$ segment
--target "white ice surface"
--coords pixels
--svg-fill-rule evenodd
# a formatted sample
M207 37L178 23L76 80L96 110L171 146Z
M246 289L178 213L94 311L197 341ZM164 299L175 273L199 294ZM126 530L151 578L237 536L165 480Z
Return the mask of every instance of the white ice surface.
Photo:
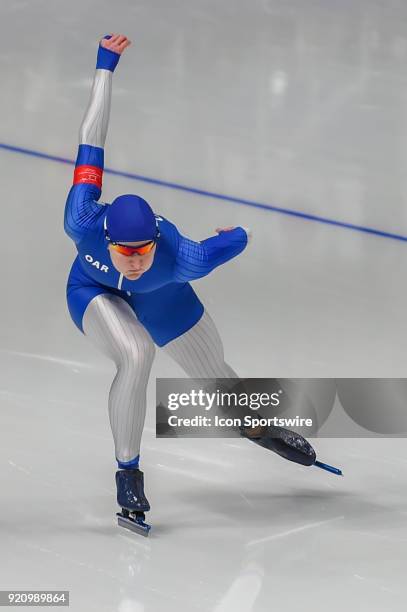
M148 541L116 527L113 446L107 418L107 395L115 370L72 325L65 303L66 278L75 250L63 231L63 209L73 170L70 166L0 150L2 233L0 244L3 283L1 315L0 580L0 589L70 589L72 610L110 612L328 610L405 611L407 491L407 456L405 440L316 439L319 458L344 468L344 479L289 463L245 441L157 440L154 436L154 376L181 375L180 370L159 352L152 373L142 455L153 531ZM0 142L70 158L75 157L78 128L89 96L97 38L107 31L124 31L134 42L115 74L112 114L105 154L108 167L407 236L406 127L407 77L407 6L402 1L242 0L58 1L14 1L0 4L1 42ZM245 254L194 285L221 331L228 361L241 376L326 377L406 377L405 282L407 251L405 243L106 174L102 199L108 201L119 193L137 192L196 240L211 235L215 227L233 224L251 227L254 239Z

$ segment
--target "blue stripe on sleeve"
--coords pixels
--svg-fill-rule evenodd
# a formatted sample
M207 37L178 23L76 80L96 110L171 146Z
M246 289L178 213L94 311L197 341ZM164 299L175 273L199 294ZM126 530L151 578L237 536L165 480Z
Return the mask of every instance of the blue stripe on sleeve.
M65 208L64 221L64 231L78 244L87 232L95 223L99 216L104 213L104 207L98 203L101 193L101 189L97 186L93 184L80 183L72 186L68 195ZM85 165L96 166L103 170L104 164L104 152L103 148L91 146L92 145L80 144L78 150L76 166Z
M71 187L66 203L64 218L64 231L78 244L84 236L95 224L100 215L105 213L104 205L98 204L98 200L102 191L95 186L86 184L79 184Z
M80 144L76 161L76 166L85 165L91 165L104 169L104 149L102 148L89 145L85 144Z

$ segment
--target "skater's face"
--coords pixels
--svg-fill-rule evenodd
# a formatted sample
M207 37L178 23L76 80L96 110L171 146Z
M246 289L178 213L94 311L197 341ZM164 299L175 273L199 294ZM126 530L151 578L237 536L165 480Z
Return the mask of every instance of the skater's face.
M142 276L152 265L154 258L156 249L156 245L147 253L142 255L135 253L132 255L125 255L118 252L109 245L109 249L111 260L114 266L123 276L129 280L136 280ZM140 241L138 242L132 242L120 243L128 246L137 247L145 245L147 241Z

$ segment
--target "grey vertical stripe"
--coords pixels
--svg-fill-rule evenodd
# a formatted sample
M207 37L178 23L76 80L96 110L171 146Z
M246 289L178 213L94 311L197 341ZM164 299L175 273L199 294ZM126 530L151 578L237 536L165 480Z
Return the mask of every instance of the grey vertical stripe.
M129 461L139 454L141 437L145 419L147 384L155 352L154 344L146 330L138 321L133 311L127 302L118 296L106 293L97 296L89 303L83 318L83 327L85 334L101 352L114 361L117 371L109 392L109 415L115 446L116 457L123 462Z
M172 341L163 347L163 350L179 364L188 376L195 378L236 378L238 376L228 364L224 361L224 352L221 339L214 323L209 314L205 311L203 315L196 325L181 336Z

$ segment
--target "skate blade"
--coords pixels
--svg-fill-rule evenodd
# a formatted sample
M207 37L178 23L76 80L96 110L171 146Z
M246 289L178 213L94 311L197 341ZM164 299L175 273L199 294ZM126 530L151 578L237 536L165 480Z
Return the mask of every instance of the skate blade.
M151 528L151 526L141 521L139 522L130 518L123 517L123 515L119 513L116 514L118 521L118 525L124 528L128 529L133 532L147 537Z

